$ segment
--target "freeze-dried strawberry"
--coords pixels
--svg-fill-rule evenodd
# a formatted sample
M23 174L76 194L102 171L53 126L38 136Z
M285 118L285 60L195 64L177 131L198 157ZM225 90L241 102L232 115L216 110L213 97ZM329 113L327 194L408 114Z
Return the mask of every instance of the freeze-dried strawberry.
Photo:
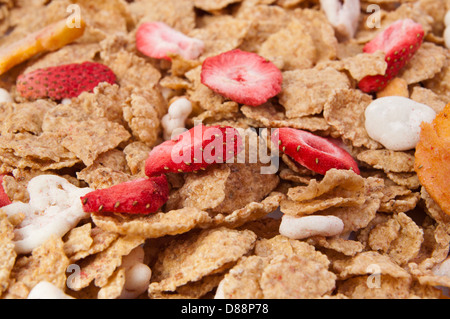
M365 76L358 84L359 88L366 93L376 92L386 87L390 80L393 79L406 64L420 47L424 37L424 31L421 25L410 19L405 19L396 21L364 46L363 51L366 53L373 53L379 50L385 52L385 60L387 63L387 68L385 75Z
M162 22L148 22L140 25L136 33L136 46L139 51L145 55L152 58L171 60L167 53L180 54L184 59L191 60L196 59L203 52L204 44L201 40L189 37L182 33L170 27Z
M236 102L251 106L258 106L264 103L269 99L277 95L281 91L282 77L281 71L270 61L256 54L235 49L216 56L205 59L202 65L201 78L201 82L212 90L219 94Z
M17 90L22 96L29 99L50 98L56 100L61 100L65 98L71 98L76 97L85 91L90 92L101 82L107 82L111 84L116 83L116 76L108 67L99 63L89 62L85 62L80 64L70 64L38 69L28 73L20 75L17 80Z
M0 175L0 207L6 206L12 203L8 196L4 190L3 185L2 187L3 179L4 175Z
M131 181L115 185L108 188L95 190L80 198L83 205L83 211L91 213L116 213L139 214L148 214L156 212L161 207L165 204L168 199L169 193L169 187L167 179L164 174L159 176L150 178L141 178Z
M233 158L240 152L242 145L242 140L237 130L231 127L223 126L210 126L198 125L178 136L175 140L169 140L153 148L146 161L145 170L147 176L153 176L168 172L177 173L197 171L215 163L224 163Z
M339 169L352 170L358 174L360 173L357 163L349 153L330 140L313 134L306 131L290 128L279 128L274 131L271 138L273 143L279 145L279 149L299 164L315 172L323 175L329 170L333 168Z

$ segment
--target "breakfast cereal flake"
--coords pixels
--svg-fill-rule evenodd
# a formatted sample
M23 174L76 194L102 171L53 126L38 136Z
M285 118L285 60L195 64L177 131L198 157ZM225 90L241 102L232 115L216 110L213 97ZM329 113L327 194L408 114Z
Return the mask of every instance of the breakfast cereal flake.
M296 70L283 72L283 78L282 91L279 96L281 105L286 109L286 117L292 118L321 113L328 98L334 90L341 88L345 89L349 88L350 84L346 75L331 68L326 68L321 70L311 69Z

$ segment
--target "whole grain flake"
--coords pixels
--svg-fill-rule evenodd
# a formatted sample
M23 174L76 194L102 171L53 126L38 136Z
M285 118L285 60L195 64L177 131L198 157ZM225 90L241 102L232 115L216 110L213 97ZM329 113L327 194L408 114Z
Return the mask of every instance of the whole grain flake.
M207 0L0 1L0 201L0 297L4 299L48 298L105 299L448 299L450 225L447 176L450 141L450 54L446 45L449 4L445 1L419 0L320 1L312 0ZM418 134L418 142L406 150L393 149L373 135L371 105L401 98L428 106L434 119L425 123L412 117L400 120L407 134ZM174 115L179 100L188 105L177 123L167 123ZM200 312L190 303L181 312ZM391 130L390 141L400 135Z

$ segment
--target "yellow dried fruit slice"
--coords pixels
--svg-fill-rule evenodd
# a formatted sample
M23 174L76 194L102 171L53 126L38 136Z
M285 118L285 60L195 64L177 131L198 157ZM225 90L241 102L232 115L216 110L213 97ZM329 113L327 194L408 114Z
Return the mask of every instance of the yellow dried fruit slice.
M4 73L13 67L27 60L37 54L43 52L56 50L72 42L83 35L86 25L84 21L80 19L80 24L76 27L72 27L68 25L66 19L64 19L35 32L20 40L0 49L0 74Z
M450 173L450 104L447 105L436 117L432 123L422 123L420 140L416 147L415 158L415 170L421 183L433 199L441 208L446 214L450 215L450 198L448 195L448 189L450 189L450 180L448 177Z

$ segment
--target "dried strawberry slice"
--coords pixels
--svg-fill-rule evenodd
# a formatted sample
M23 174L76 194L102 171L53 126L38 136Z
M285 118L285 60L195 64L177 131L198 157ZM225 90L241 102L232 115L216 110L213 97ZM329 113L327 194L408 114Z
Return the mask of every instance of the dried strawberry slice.
M201 82L215 92L238 103L245 104L251 106L258 106L264 103L269 99L277 95L281 91L282 77L281 71L270 61L254 53L234 49L223 53L213 57L209 57L202 63Z
M83 205L83 211L91 213L117 213L140 214L148 214L156 212L161 207L165 204L168 199L169 193L169 187L167 178L163 175L150 178L141 178L131 181L115 185L108 188L95 190L80 198Z
M419 49L423 41L424 31L421 25L410 19L397 20L364 46L363 51L366 53L373 53L379 50L385 53L385 60L387 64L386 75L380 75L366 76L358 83L358 87L363 91L368 93L372 92L376 92L386 87L390 80L393 79Z
M326 138L320 137L309 132L291 128L279 128L274 131L271 138L272 142L279 145L279 149L299 164L317 173L324 175L329 170L333 168L346 170L350 169L360 175L360 172L357 163L349 153Z
M167 141L153 148L146 161L145 170L147 176L154 176L163 173L179 173L197 171L215 163L224 163L240 152L242 145L242 140L238 131L232 127L222 126L210 126L198 125L178 136L177 139Z
M3 177L6 175L0 175L0 207L6 206L12 203L8 196L4 190L3 185L2 187L3 181Z

